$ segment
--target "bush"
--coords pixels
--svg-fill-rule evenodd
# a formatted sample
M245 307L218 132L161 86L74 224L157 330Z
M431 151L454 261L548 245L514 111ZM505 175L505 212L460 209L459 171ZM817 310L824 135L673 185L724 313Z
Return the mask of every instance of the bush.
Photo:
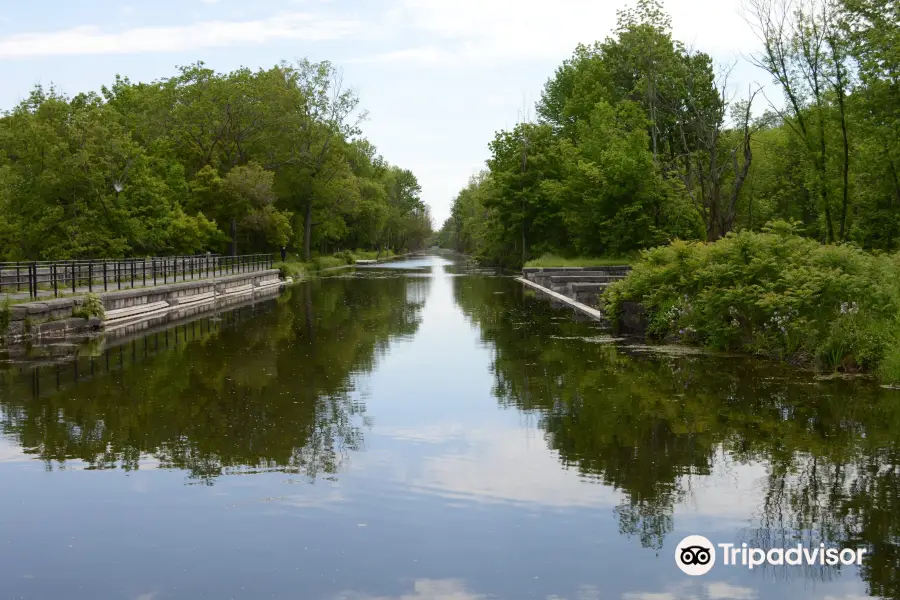
M646 250L626 280L612 284L602 299L608 314L616 320L624 301L641 302L647 311L650 337L703 344L716 349L745 351L802 362L812 362L837 370L878 370L883 361L893 354L900 337L900 257L874 256L850 245L824 245L799 235L791 224L776 221L761 233L745 231L727 236L714 243L675 241L672 245ZM900 369L900 354L894 359Z
M280 277L283 281L289 277L295 280L301 278L304 274L304 269L302 264L294 262L285 262L285 263L276 264L280 274Z
M353 253L349 250L345 250L334 254L334 257L342 260L346 264L355 264L356 258Z
M321 256L313 258L310 264L311 268L315 270L321 270L346 265L346 259L332 256Z
M82 298L81 303L75 306L72 313L73 317L88 319L95 317L104 318L105 312L101 299L96 293L90 293Z

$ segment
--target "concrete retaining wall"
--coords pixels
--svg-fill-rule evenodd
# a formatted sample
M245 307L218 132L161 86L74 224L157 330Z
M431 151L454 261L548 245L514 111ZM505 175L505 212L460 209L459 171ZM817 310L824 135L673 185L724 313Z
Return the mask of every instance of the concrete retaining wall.
M216 305L244 301L256 294L268 295L278 290L285 282L280 282L278 270L267 270L206 280L182 282L159 286L103 293L99 295L108 317L104 322L97 318L85 319L73 317L73 312L83 301L83 297L62 298L14 305L9 308L9 324L2 336L7 343L36 338L61 337L101 329L108 325L120 326L124 323L134 323L150 318L165 317L172 309L188 315L208 309L215 299ZM126 311L128 316L116 317L116 311L137 307L148 305L148 311ZM192 296L198 296L198 302L191 303Z
M215 291L219 294L227 294L230 289L248 285L258 286L267 282L276 282L279 278L279 270L268 270L258 272L197 281L192 281L131 290L124 290L100 294L105 310L110 311L126 308L141 304L151 304L163 301L168 302Z
M630 272L631 267L627 265L615 265L617 266L575 267L527 267L522 270L524 278L552 291L562 294L579 302L596 307L600 295L610 283L623 279Z

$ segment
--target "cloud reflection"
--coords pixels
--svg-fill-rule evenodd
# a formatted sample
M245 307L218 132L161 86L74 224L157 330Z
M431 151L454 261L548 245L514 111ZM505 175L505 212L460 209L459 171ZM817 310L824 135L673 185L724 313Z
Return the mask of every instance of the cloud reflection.
M722 581L704 583L696 586L689 583L671 587L663 592L630 592L623 595L622 600L756 600L758 596L757 592L751 588L733 585Z
M364 593L349 591L339 593L333 600L488 600L490 596L468 591L462 581L454 579L421 579L415 581L411 592L402 594L398 596L376 596Z

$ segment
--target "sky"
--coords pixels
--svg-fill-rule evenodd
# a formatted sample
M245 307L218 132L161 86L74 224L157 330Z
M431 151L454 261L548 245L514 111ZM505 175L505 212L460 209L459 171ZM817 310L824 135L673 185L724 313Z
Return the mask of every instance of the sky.
M120 74L138 82L173 76L175 67L200 60L220 72L243 66L258 68L306 57L314 61L328 60L342 70L345 83L357 92L368 114L363 133L389 162L414 171L422 185L422 199L430 205L436 228L448 216L452 200L472 175L484 168L489 142L497 130L513 127L524 115L532 117L544 83L578 44L605 39L616 25L616 11L631 5L629 0L130 0L44 0L40 2L0 1L0 109L8 109L27 96L34 84L54 85L67 95L100 88ZM740 0L667 0L664 7L672 16L675 36L692 48L709 53L723 69L734 65L729 82L732 93L745 95L750 84L769 84L768 77L745 60L758 44L740 11Z

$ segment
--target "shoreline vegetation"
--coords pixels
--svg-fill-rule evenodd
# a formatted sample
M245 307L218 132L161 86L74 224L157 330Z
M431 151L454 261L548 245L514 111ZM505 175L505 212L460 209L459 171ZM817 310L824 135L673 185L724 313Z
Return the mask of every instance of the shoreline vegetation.
M551 254L546 254L528 261L524 265L524 267L585 267L631 265L640 258L638 254L621 257L564 257Z
M821 244L797 234L793 224L777 221L760 232L731 233L713 243L677 241L670 245L646 250L625 279L612 284L600 300L612 323L619 326L623 302L636 302L644 308L648 339L701 346L715 350L745 352L834 373L872 372L886 384L900 383L900 254L875 255L850 245Z
M329 256L318 256L309 261L304 261L298 256L289 256L287 261L277 261L273 263L273 268L280 270L282 277L292 277L296 280L300 277L313 276L321 272L341 267L353 266L357 260L384 260L397 258L406 255L405 251L396 253L392 250L379 251L358 249L353 251L348 250Z
M775 93L762 94L758 84L738 90L728 76L732 68L674 38L671 20L658 0L641 0L618 15L618 25L607 39L581 46L550 75L535 108L535 117L494 135L485 167L455 197L450 216L437 233L437 243L494 266L517 269L526 266L599 266L613 262L604 257L626 257L634 271L622 282L612 285L601 301L614 320L625 301L645 307L650 338L749 352L838 373L870 372L889 385L900 381L900 92L900 4L893 0L816 0L802 5L785 1L743 0L747 23L760 42L747 57L767 75Z

